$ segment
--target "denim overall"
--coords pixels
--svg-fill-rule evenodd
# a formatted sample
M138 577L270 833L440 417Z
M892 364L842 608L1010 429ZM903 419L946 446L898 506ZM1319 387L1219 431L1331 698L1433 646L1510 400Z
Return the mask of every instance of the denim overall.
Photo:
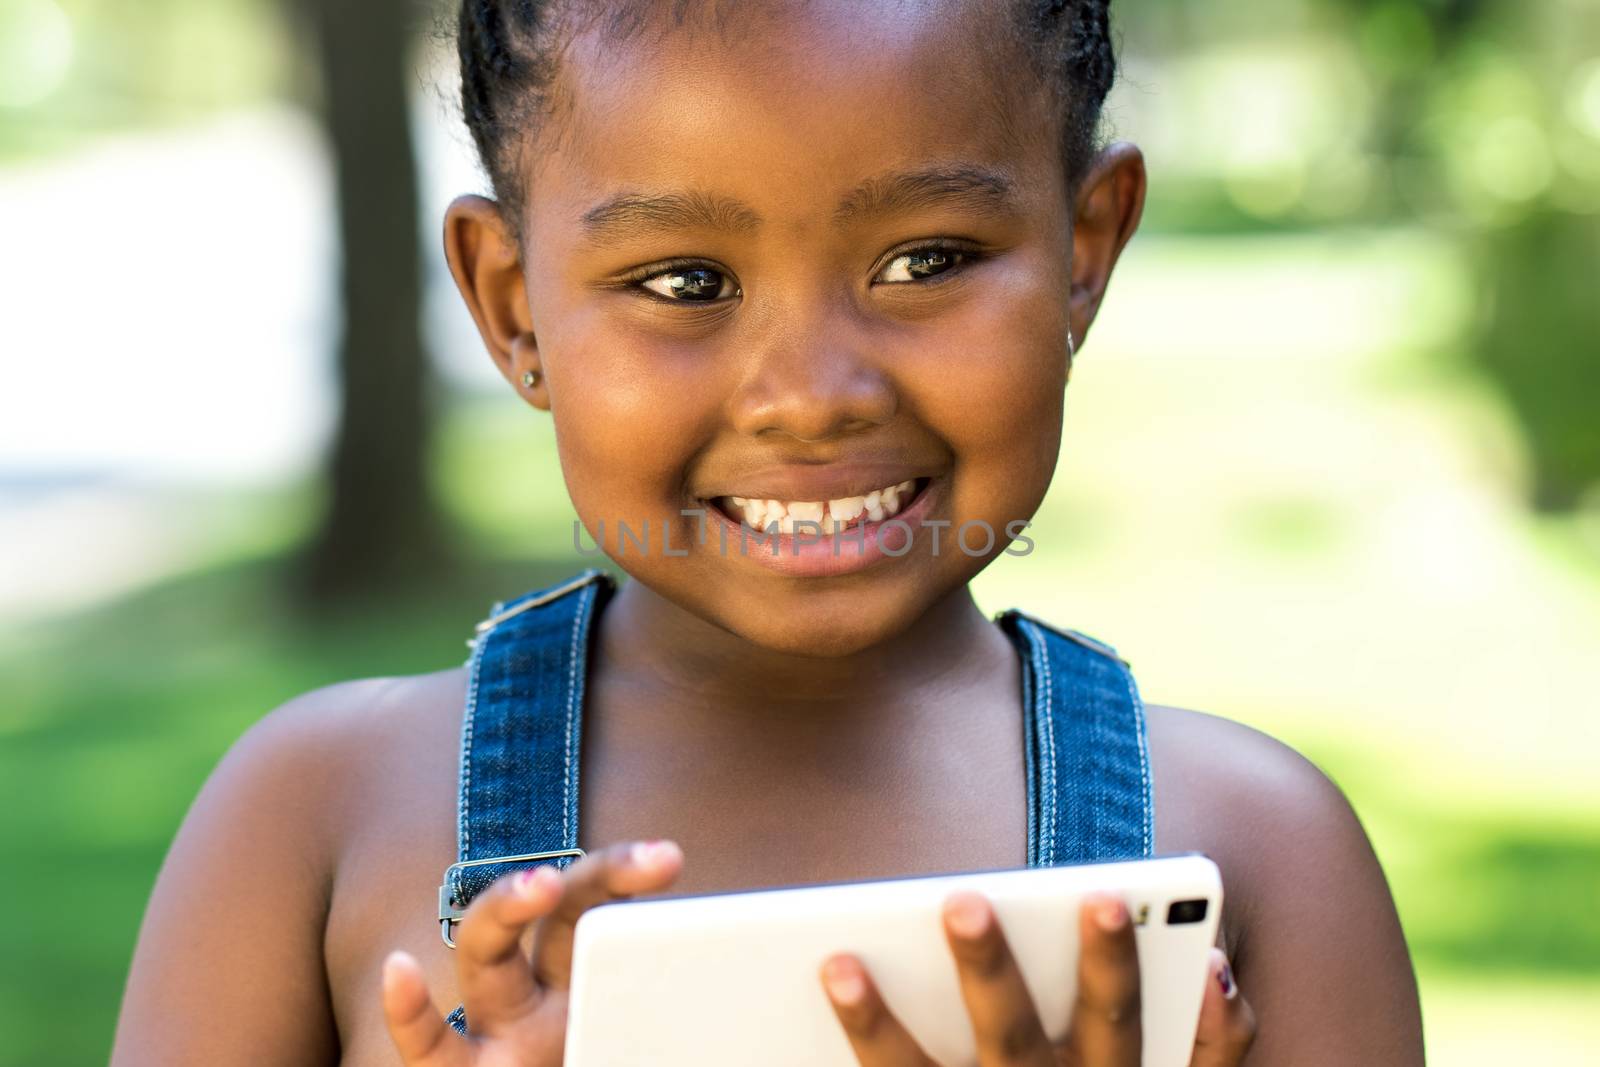
M500 875L523 866L547 862L564 867L578 857L579 760L586 668L597 630L593 621L617 588L609 574L593 567L569 580L495 605L469 644L469 684L462 729L458 821L459 861L447 868L439 899L442 935L453 948L450 931L472 898ZM1127 662L1110 647L1076 631L1053 627L1014 608L994 617L1018 651L1022 666L1028 820L1027 864L1032 868L1152 854L1152 794L1143 706ZM464 1007L458 1006L446 1020L460 1033L468 1033Z

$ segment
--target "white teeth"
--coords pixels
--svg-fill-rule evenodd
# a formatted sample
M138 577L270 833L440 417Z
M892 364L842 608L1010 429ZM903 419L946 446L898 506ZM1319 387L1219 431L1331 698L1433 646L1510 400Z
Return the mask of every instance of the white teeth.
M864 510L864 498L857 496L827 501L828 512L831 521L828 526L828 532L836 532L860 516Z
M754 529L763 530L776 523L781 533L794 534L796 522L817 523L824 534L838 533L851 523L863 518L867 521L878 522L896 514L915 489L915 480L908 480L861 496L844 497L826 501L785 501L734 496L727 497L731 511L742 514L745 522ZM813 528L806 525L805 530L809 533Z
M792 502L787 505L787 513L796 520L803 520L820 523L826 506L825 502Z
M822 502L795 501L786 504L786 513L782 521L782 533L794 533L797 529L808 534L816 535L827 530L821 524L826 505Z
M899 482L883 491L883 514L888 515L896 514L901 507L901 498L909 498L910 494L918 485L914 482Z
M863 497L863 504L869 521L882 521L885 516L882 491L876 490Z

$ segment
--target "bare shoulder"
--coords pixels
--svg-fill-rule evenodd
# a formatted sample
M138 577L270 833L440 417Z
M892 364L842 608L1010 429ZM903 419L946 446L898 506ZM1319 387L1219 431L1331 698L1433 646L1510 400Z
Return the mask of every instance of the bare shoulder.
M1420 1015L1410 957L1384 873L1358 817L1337 784L1300 753L1264 733L1225 718L1184 709L1154 706L1146 707L1154 784L1157 851L1201 851L1218 862L1224 881L1224 946L1261 1021L1260 1037L1247 1063L1422 1063Z
M232 744L202 785L168 851L144 916L119 1018L112 1063L239 1062L255 1054L258 1062L332 1063L340 1050L324 958L324 936L338 874L353 838L361 836L382 790L413 746L456 732L460 724L443 711L460 672L445 671L411 677L365 679L339 683L303 693L265 714ZM181 1027L170 1026L174 1016L188 1021Z
M466 683L464 667L417 675L371 678L338 683L309 691L272 710L242 736L225 759L255 766L260 772L280 763L305 788L306 800L321 809L319 826L332 862L352 836L363 832L366 803L381 799L396 786L396 772L418 769L419 760L437 764L439 752L453 769Z
M1166 825L1158 827L1158 845L1162 829L1169 829L1174 838L1190 840L1205 835L1206 825L1224 821L1239 830L1253 832L1289 825L1333 831L1360 829L1342 792L1317 766L1286 744L1249 726L1215 715L1184 709L1153 705L1146 708L1152 764L1157 791L1168 794L1173 801L1164 805L1158 793L1156 807L1161 816L1171 816Z
M465 668L458 667L425 674L366 678L335 683L304 692L268 712L243 734L233 749L272 748L285 746L312 760L318 753L304 750L304 742L317 742L329 756L346 746L360 747L393 734L397 726L415 728L436 721L440 699L452 699L465 688Z
M204 806L229 799L277 822L276 826L292 833L306 861L324 878L331 875L349 838L363 830L366 805L395 784L395 771L414 762L418 751L454 747L465 680L464 667L410 676L378 677L339 682L305 692L268 711L232 744L211 774L189 817L204 817Z
M1162 851L1202 851L1216 860L1222 869L1230 902L1228 932L1234 951L1239 951L1260 898L1281 880L1303 877L1309 870L1324 868L1338 881L1376 871L1376 861L1358 817L1340 789L1318 767L1289 746L1256 729L1216 715L1172 707L1149 706L1147 716L1155 794L1157 850Z

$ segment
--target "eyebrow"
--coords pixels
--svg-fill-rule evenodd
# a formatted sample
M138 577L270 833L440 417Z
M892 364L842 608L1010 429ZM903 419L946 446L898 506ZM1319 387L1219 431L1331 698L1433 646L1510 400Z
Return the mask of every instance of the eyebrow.
M1011 212L1017 210L1016 183L1002 171L977 165L957 164L895 173L868 179L859 185L843 199L834 214L835 223L843 223L862 216L901 213L944 204L979 212Z
M876 176L862 182L842 198L832 217L839 226L865 216L903 213L945 204L978 212L1011 212L1017 210L1017 184L1000 170L960 163ZM762 226L762 217L739 199L697 192L660 194L624 192L587 211L581 219L586 239L598 243L632 230L674 230L707 229L746 234Z

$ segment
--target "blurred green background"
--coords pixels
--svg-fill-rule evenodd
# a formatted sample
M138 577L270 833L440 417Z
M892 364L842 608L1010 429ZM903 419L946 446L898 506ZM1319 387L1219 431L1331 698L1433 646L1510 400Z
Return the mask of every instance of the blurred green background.
M1266 729L1311 755L1352 797L1390 874L1421 981L1431 1063L1590 1064L1600 1043L1600 212L1600 6L1589 0L1219 0L1209 3L1119 3L1123 79L1107 113L1114 132L1144 146L1153 176L1149 205L1069 387L1063 457L1028 558L1001 557L975 584L986 610L1017 604L1111 642L1132 662L1147 701L1212 710ZM8 381L0 406L0 679L0 850L0 1064L103 1063L139 918L165 848L205 775L249 722L298 692L345 678L452 667L488 604L574 572L569 509L547 420L519 403L490 369L442 271L436 229L449 195L481 187L455 114L450 55L429 7L342 0L321 7L412 28L388 75L406 117L394 140L416 160L418 366L411 400L382 395L376 416L352 383L389 353L362 330L358 278L374 276L337 178L354 172L344 111L383 107L328 73L360 38L320 10L244 0L0 0L0 339ZM412 503L363 519L362 491ZM385 435L422 441L416 457L384 453Z

